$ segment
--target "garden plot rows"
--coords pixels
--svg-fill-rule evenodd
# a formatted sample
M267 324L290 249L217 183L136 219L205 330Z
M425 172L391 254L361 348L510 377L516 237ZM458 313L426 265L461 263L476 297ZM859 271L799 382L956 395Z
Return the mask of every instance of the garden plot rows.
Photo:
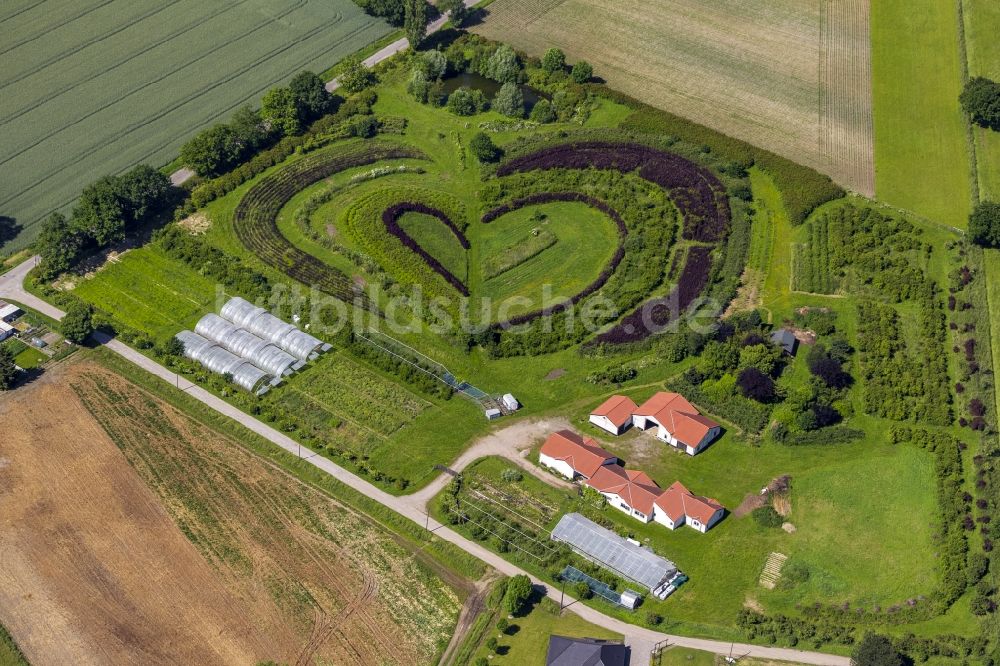
M803 3L791 0L754 4L737 0L706 3L696 0L499 0L490 5L485 23L473 29L491 38L505 40L537 56L550 46L563 47L571 60L587 59L610 85L644 101L842 179L850 188L868 192L872 174L869 113L865 59L848 47L863 40L868 21L854 4L831 13L830 47L826 49L834 95L829 115L820 107L821 3ZM828 146L819 139L826 114L837 144Z
M214 309L217 285L207 278L168 257L161 251L151 246L126 253L100 270L93 279L83 279L74 290L77 295L106 312L112 313L125 324L155 336L162 334L171 336L183 327L192 325L205 311Z
M0 30L13 38L0 52L0 179L0 212L28 228L25 238L34 236L33 226L51 210L66 207L85 185L104 173L117 173L139 162L161 164L169 161L192 132L224 116L240 104L256 101L264 91L304 68L321 70L386 33L389 26L364 14L351 0L231 0L209 3L192 0L93 0L34 3L16 0L0 21Z
M416 397L400 386L382 378L342 357L336 357L334 361L304 375L295 385L297 389L342 418L349 418L351 422L384 436L393 434L430 406L427 402Z

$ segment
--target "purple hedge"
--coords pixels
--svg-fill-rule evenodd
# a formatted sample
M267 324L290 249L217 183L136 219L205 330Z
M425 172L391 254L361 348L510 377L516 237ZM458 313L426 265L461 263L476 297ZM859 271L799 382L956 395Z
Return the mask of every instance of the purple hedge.
M482 223L489 223L508 213L526 206L557 202L580 202L597 209L609 216L615 222L619 235L619 243L613 256L597 278L585 288L573 296L555 305L518 315L496 325L500 327L509 327L527 323L539 317L551 315L571 307L601 288L615 271L624 257L624 241L628 232L624 221L620 214L603 201L594 197L578 192L544 192L517 199L489 210L481 218Z
M684 239L706 242L718 242L724 238L729 229L731 214L726 188L711 171L678 155L640 144L585 141L553 146L507 161L498 168L497 175L504 176L517 172L556 168L579 169L593 168L618 170L623 173L638 172L639 176L667 190L684 217Z
M613 328L597 337L595 342L607 344L623 344L641 341L653 334L663 330L680 316L698 297L707 285L712 266L711 247L697 246L690 249L676 287L669 296L648 301L623 319Z
M442 221L457 237L463 248L469 249L470 245L464 235L450 219L441 211L417 202L404 202L392 206L382 212L382 220L387 230L396 237L409 249L419 256L436 272L459 291L462 295L468 297L470 293L467 286L421 246L399 225L398 221L405 213L414 212L433 216Z

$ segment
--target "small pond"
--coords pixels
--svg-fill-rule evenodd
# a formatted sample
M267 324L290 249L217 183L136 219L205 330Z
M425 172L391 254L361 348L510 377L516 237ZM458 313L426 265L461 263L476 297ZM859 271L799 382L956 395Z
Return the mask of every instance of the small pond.
M462 87L480 90L491 100L503 85L476 73L463 73L457 76L451 77L443 81L445 93L449 95L456 90ZM520 88L524 99L526 108L529 112L540 99L549 99L547 94L521 84Z

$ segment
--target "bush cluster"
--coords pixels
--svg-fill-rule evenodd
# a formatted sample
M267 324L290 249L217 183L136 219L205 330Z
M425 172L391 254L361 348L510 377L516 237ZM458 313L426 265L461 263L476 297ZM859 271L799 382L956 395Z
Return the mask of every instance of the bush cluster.
M173 189L167 176L147 165L139 165L121 176L104 176L84 189L69 219L59 213L54 213L43 223L36 245L42 260L40 274L43 279L48 279L75 267L86 252L102 249L125 238L127 229L145 221L166 209L173 203Z

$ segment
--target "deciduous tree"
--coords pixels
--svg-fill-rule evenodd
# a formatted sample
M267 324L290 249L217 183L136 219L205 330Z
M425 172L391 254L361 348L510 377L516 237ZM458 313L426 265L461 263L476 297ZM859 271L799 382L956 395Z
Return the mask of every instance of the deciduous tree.
M973 77L966 84L960 96L960 102L973 121L982 126L1000 132L1000 84L984 77Z
M858 644L852 656L851 662L853 666L904 666L904 660L888 638L868 632Z
M509 82L502 85L500 89L495 96L492 104L492 108L502 114L510 117L523 118L525 113L524 106L524 98L519 86L515 83Z
M405 0L404 6L405 10L404 28L411 48L415 51L426 36L427 32L427 7L426 0Z
M975 243L983 247L1000 248L1000 203L989 201L983 201L976 206L969 219L968 230L970 239Z
M77 344L82 344L93 332L93 311L90 305L76 300L68 308L60 324L62 333L67 340Z
M7 346L0 346L0 390L7 390L11 388L16 380L17 368L12 354Z
M549 73L563 72L566 65L566 60L564 52L558 48L550 48L545 53L542 60L542 66L545 71Z
M588 62L581 60L574 64L571 72L571 76L574 81L581 84L588 82L593 77L593 68Z

